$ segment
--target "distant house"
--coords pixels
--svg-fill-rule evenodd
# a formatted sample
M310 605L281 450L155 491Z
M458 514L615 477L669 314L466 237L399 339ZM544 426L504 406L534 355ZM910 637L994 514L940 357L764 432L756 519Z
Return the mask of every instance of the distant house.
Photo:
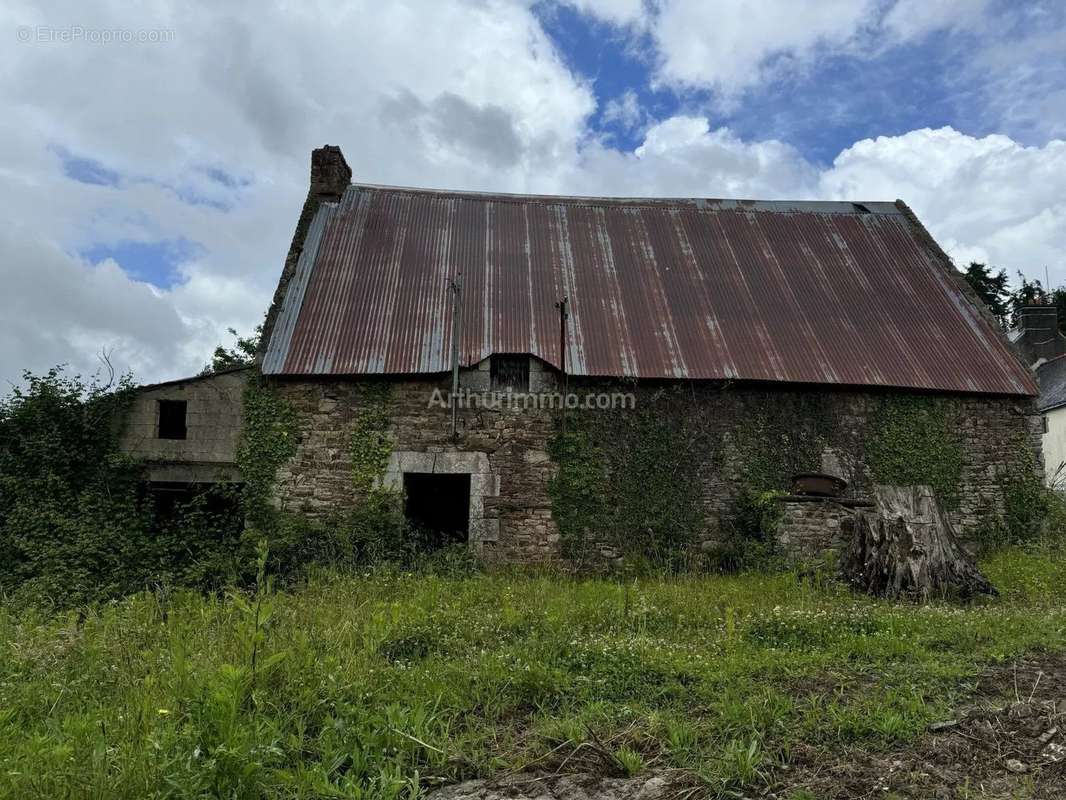
M1049 485L1066 489L1066 404L1066 339L1059 329L1057 308L1052 305L1032 305L1019 309L1018 326L1010 332L1010 338L1023 357L1033 368L1037 376L1040 392L1037 405L1042 415L1043 440L1042 445L1046 479Z
M239 483L241 478L236 462L236 450L240 434L243 406L243 392L249 369L238 368L139 387L128 413L120 442L120 449L144 463L146 479L156 495L178 499L194 493L198 487L221 483Z
M737 442L770 410L818 408L826 436L806 468L839 471L858 494L880 479L870 448L884 440L882 410L892 399L937 405L956 444L953 520L968 531L999 510L1009 471L1039 465L1041 424L1033 374L915 216L903 202L811 202L508 195L354 184L340 149L327 146L313 152L310 188L264 329L261 375L296 412L299 439L293 456L276 470L275 502L294 513L319 515L358 505L364 490L352 476L352 437L373 398L386 391L388 456L378 482L405 491L408 513L421 523L454 529L485 557L497 561L543 561L559 556L561 533L552 484L560 469L551 447L563 424L563 410L541 403L483 401L569 392L580 397L566 412L575 425L587 414L617 414L610 396L627 393L640 408L656 407L664 392L681 390L687 406L663 407L663 414L700 417L702 439L682 480L691 483L708 542L720 531L747 474ZM763 430L784 463L800 463L784 450L803 437ZM457 375L459 389L482 399L453 409L444 402ZM797 432L813 427L802 409L786 423Z

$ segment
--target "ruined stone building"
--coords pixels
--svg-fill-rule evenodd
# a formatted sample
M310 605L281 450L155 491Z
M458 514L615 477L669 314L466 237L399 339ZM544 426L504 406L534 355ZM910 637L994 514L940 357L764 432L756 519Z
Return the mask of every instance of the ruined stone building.
M952 519L966 533L1001 513L1013 483L1039 470L1041 425L1032 373L910 209L901 202L813 202L532 196L358 185L338 147L324 147L312 155L311 184L264 328L259 378L293 415L295 443L273 476L271 495L279 508L320 518L358 505L367 491L362 436L371 415L383 434L372 486L403 490L409 516L459 532L487 560L535 562L556 558L576 535L602 540L605 525L636 536L662 525L687 525L706 547L722 536L744 491L787 491L790 472L831 471L848 481L847 495L858 499L874 483L906 480L933 484L949 501ZM160 475L194 460L205 476L222 465L234 471L242 373L159 386L143 394L133 437ZM184 398L188 435L204 434L197 447L143 447ZM613 488L588 491L589 513L567 491L574 447L590 447L580 463ZM464 402L449 408L455 370ZM565 426L574 440L559 444ZM232 398L223 404L212 385Z

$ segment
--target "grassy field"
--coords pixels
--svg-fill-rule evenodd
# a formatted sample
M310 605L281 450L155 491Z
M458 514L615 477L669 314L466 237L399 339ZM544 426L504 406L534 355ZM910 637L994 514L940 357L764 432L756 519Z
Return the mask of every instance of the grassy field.
M1002 597L972 607L894 605L861 598L833 585L814 585L789 574L637 580L626 583L530 576L317 575L297 587L278 592L210 597L184 592L145 594L82 613L54 615L0 608L0 796L61 798L324 797L411 798L443 782L522 770L600 770L631 774L672 767L691 771L694 783L713 796L765 781L799 744L832 747L856 743L883 750L912 739L959 701L980 670L1030 651L1066 649L1066 558L1006 551L983 561Z

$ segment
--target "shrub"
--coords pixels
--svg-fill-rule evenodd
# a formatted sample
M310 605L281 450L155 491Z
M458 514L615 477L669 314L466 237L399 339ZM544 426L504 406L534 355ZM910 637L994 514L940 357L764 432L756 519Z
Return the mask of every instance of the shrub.
M132 390L128 377L106 385L67 375L58 367L41 376L26 373L24 387L17 387L0 404L0 590L5 594L63 606L124 595L156 583L176 583L213 588L242 575L248 550L238 546L242 522L235 487L223 486L207 489L161 514L152 496L144 491L139 464L118 452L118 439Z
M735 502L732 511L726 518L721 530L721 542L708 553L709 566L720 571L733 572L748 569L765 569L773 566L776 559L776 538L781 519L781 508L776 499L781 493L774 491L757 491L749 489L742 492Z

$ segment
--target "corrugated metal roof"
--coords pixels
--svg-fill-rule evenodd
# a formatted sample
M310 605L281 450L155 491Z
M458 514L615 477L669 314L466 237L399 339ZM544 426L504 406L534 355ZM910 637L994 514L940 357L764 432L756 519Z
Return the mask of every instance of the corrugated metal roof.
M655 378L728 379L896 387L980 393L1036 394L1035 382L994 328L976 311L900 209L890 203L792 202L578 198L484 194L352 185L339 203L323 204L313 221L264 358L264 373L282 375L324 375L432 373L450 369L453 297L447 287L460 271L463 277L460 361L467 367L494 353L528 353L559 366L558 299L570 299L566 364L571 375Z
M1039 365L1036 370L1038 378L1040 392L1037 405L1042 412L1066 405L1066 356L1059 356Z

